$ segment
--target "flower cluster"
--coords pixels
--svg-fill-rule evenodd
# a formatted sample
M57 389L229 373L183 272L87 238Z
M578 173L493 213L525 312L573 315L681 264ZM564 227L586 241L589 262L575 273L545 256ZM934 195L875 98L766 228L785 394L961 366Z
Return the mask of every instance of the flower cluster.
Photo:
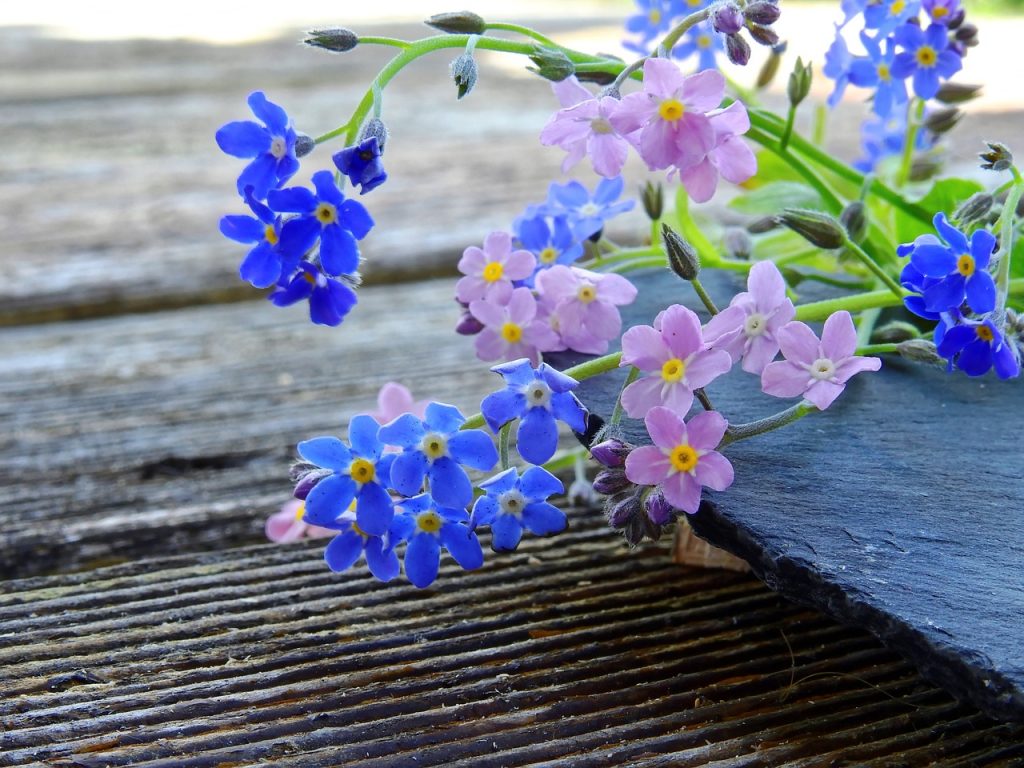
M311 320L318 325L337 326L358 301L354 289L359 281L360 250L357 242L365 238L375 223L363 205L346 197L336 183L334 171L322 170L311 175L313 190L303 187L283 187L299 170L298 154L307 154L313 147L313 139L297 134L285 110L268 100L262 92L253 92L247 101L258 121L235 121L222 126L216 133L217 144L226 154L251 160L237 179L237 188L253 215L228 215L221 218L220 229L227 238L252 246L239 268L241 278L258 288L275 288L268 297L276 306L288 306L308 299ZM333 155L336 167L365 193L387 179L380 158L383 146L372 130L364 140Z

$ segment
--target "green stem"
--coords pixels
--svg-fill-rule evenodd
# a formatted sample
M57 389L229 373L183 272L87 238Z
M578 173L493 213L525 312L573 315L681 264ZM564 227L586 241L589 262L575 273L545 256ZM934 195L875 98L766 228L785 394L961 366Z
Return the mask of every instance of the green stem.
M899 171L896 179L898 186L904 187L909 179L913 158L913 154L925 107L925 100L914 97L907 105L907 125L906 134Z
M822 321L835 312L845 310L853 313L872 308L898 306L902 304L902 298L897 298L888 290L879 290L859 294L803 304L796 307L795 319L806 322Z
M1016 167L1011 166L1014 183L1008 192L1004 207L1000 217L1000 249L1001 255L997 270L996 284L997 290L996 310L1001 313L1005 310L1009 295L1010 285L1010 269L1013 245L1014 225L1016 210L1020 200L1024 183Z
M678 41L687 31L698 23L707 19L710 13L710 8L692 13L685 18L664 37L655 50L663 49L670 53ZM626 79L641 69L649 56L644 56L626 66L618 75L610 87L617 90Z
M357 39L360 45L373 44L395 47L405 49L409 47L410 43L406 41L394 38L374 36L361 36Z
M785 126L779 142L779 146L782 152L785 152L791 138L793 130L796 112L796 106L791 104L788 109Z
M861 346L856 349L855 354L861 356L875 355L891 353L896 353L900 344L894 343L880 343L878 344L869 344Z
M729 426L718 448L722 448L732 443L774 430L789 424L818 409L808 401L802 401L791 407L771 416L752 422Z
M512 422L510 421L501 427L498 437L499 450L499 454L502 470L506 470L510 467L509 452L510 434Z
M641 372L639 368L632 366L620 390L609 421L609 426L615 426L621 421L624 410L622 403L622 392L632 383L638 378Z
M873 258L851 239L847 238L844 245L852 253L883 283L901 301L906 292L887 272L881 268Z
M712 299L703 286L700 280L695 276L690 281L696 293L712 316L719 313L719 310Z
M559 48L559 46L549 38L533 29L513 23L503 22L490 22L485 24L485 30L497 30L514 32L537 41L546 46L554 48Z
M824 181L820 174L796 157L765 131L753 125L753 120L752 125L745 135L785 161L813 187L819 194L827 209L834 214L839 214L843 208L843 203L839 198ZM795 141L795 134L790 140Z
M870 342L870 338L881 312L881 308L872 308L865 311L861 314L857 328L857 343L861 346L867 346Z
M825 104L816 104L814 112L814 120L812 130L812 140L816 146L822 146L825 140L828 111Z

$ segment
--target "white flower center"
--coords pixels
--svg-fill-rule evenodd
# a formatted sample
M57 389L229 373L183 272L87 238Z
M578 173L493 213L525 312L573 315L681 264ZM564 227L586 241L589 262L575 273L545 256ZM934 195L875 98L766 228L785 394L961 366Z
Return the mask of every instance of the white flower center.
M287 143L283 137L274 137L271 143L270 150L270 154L275 158L279 160L287 154Z
M810 373L813 378L817 380L831 380L835 375L835 366L833 361L827 358L819 358L810 366Z
M526 504L526 500L522 493L515 489L502 493L498 500L503 513L513 516L517 518L521 517L522 511Z
M747 317L744 324L744 332L747 337L756 337L762 335L765 331L767 327L767 319L763 314L755 312Z
M431 462L448 455L447 442L445 435L437 433L429 433L423 437L421 444L421 450Z
M579 208L579 214L583 217L594 217L599 215L601 210L599 206L592 202L588 202Z
M541 380L536 379L527 386L524 391L528 407L541 407L548 408L552 396L552 392L549 386Z

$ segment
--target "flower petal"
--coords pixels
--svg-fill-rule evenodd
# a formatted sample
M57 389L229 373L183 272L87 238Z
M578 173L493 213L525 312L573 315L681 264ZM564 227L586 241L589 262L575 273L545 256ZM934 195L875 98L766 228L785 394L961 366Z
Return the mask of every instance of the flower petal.
M522 521L526 528L536 535L544 536L559 533L567 528L567 517L561 510L546 502L529 503L523 510Z
M356 506L356 517L359 527L368 534L380 536L386 533L391 525L394 515L394 503L390 495L382 486L375 483L367 483L358 491Z
M465 471L456 461L449 457L441 457L430 464L427 474L429 479L431 494L438 504L445 507L464 508L472 501L473 492L471 483Z
M412 537L407 547L404 560L405 573L410 582L418 588L424 588L432 584L436 577L439 569L440 545L438 537L432 534L424 533L418 533Z
M355 484L348 475L331 475L318 483L310 492L305 501L305 520L314 525L321 525L333 523L338 517L348 509L355 495Z
M461 567L467 570L472 570L481 567L483 563L483 554L477 535L465 525L455 523L443 525L440 532L440 538L445 547Z
M539 465L544 463L552 457L557 449L558 431L555 419L551 412L544 408L536 407L528 410L520 422L517 432L516 447L523 459L532 464Z
M300 456L307 461L318 466L337 471L347 470L352 460L351 452L340 439L333 437L319 437L298 443L297 450Z
M335 572L341 572L346 570L354 564L362 553L364 548L364 538L353 531L349 530L334 537L327 545L324 552L324 559L330 569Z
M734 469L726 457L714 450L701 456L695 468L695 479L702 485L717 491L725 491L734 481Z

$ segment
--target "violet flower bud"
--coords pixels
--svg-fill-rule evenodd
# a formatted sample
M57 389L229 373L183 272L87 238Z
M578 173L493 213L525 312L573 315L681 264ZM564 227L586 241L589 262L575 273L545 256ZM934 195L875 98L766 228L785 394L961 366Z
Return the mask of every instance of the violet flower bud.
M692 280L697 277L700 270L700 260L693 247L668 225L663 223L662 228L662 234L670 268L684 280Z
M743 12L746 19L755 24L767 26L772 24L777 21L781 14L781 10L777 3L766 0L757 0L747 5Z
M593 490L597 493L607 496L614 495L623 491L631 485L630 481L626 478L624 470L620 469L607 469L600 472L596 475L592 485Z
M450 12L436 14L427 19L424 23L440 31L451 34L469 34L482 35L486 30L486 22L482 17L475 13L468 11Z
M653 490L646 498L644 502L645 511L650 521L656 525L663 526L673 521L676 516L676 511L668 502L660 490Z
M604 467L611 468L623 467L626 459L633 447L617 438L610 438L590 447L590 453L593 459Z
M741 66L745 66L749 61L751 54L750 46L740 34L726 35L725 42L726 52L727 56L732 63Z
M738 6L732 2L727 2L715 6L711 14L712 27L718 32L725 35L735 35L744 27L744 14L740 10Z
M484 325L466 309L461 316L455 327L455 332L461 335L470 336L478 334L483 330Z

